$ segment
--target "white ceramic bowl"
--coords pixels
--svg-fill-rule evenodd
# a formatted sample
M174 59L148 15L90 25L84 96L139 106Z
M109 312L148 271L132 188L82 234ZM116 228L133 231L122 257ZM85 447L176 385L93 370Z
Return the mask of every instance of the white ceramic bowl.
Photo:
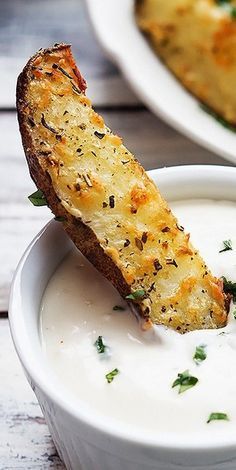
M104 418L86 410L79 398L76 407L60 388L60 384L54 377L41 349L39 329L39 312L41 299L48 281L60 262L71 247L71 243L58 222L51 221L33 241L23 256L18 266L12 287L10 301L10 320L11 330L16 349L28 379L38 399L60 456L70 470L150 470L236 470L236 434L230 440L223 435L219 435L210 446L200 439L194 443L189 435L189 442L176 435L158 434L151 437L128 434L125 427L111 424L108 417ZM209 166L187 166L153 170L149 175L154 179L167 199L171 200L187 198L207 198L236 200L236 168Z

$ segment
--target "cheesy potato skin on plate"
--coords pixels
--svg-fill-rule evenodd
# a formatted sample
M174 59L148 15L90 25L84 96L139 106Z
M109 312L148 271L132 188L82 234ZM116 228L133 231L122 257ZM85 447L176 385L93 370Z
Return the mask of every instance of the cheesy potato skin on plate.
M231 124L236 125L236 95L235 91L236 73L236 1L204 0L136 0L135 7L136 19L139 27L148 37L154 49L168 67L189 91L201 101Z

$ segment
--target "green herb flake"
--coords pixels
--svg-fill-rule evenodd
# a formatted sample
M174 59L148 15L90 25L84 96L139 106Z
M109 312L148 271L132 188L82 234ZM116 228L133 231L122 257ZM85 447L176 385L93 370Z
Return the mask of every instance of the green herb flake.
M63 222L67 220L66 217L62 216L56 216L55 215L54 220L58 222Z
M28 197L28 198L33 205L36 206L43 206L47 205L47 202L45 197L42 191L41 190L37 190L29 196Z
M206 349L206 345L200 345L196 347L195 353L193 357L193 359L198 366L201 362L203 362L207 357L207 355L205 349Z
M197 384L198 380L196 377L192 376L189 374L189 370L185 370L183 373L179 373L177 379L173 382L172 387L173 388L177 386L179 386L179 394L184 392L191 388Z
M225 10L231 17L231 18L235 19L236 17L236 7L230 4L232 0L216 0L216 4L217 4Z
M144 289L139 289L135 291L134 291L130 294L125 297L128 300L133 300L135 301L144 299L146 297L146 293Z
M235 126L231 124L223 118L223 117L216 113L214 111L204 104L200 104L201 109L211 116L220 124L227 129L235 133L236 133L236 126Z
M103 337L102 336L98 336L97 340L95 341L94 345L96 348L98 353L101 354L105 352L106 348L106 346L103 341Z
M116 305L113 307L113 311L125 311L126 310L125 307L124 307L120 305Z
M227 414L226 413L218 412L214 412L210 414L208 419L207 422L208 423L212 422L210 421L219 420L224 420L229 421L229 418Z
M219 253L220 253L234 249L232 247L232 242L229 238L229 240L224 240L223 242L224 248L219 251Z
M105 377L106 377L108 383L111 383L114 379L115 376L118 375L119 371L116 367L115 369L108 373L107 373Z
M223 289L226 294L228 293L232 295L233 299L233 302L236 303L236 282L233 282L228 280L223 276L222 275L223 285Z

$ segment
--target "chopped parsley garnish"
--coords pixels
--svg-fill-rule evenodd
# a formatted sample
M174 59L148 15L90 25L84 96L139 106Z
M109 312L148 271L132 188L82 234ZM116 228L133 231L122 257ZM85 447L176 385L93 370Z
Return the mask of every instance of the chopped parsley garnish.
M227 414L226 413L218 412L214 412L210 414L208 419L207 422L208 423L212 422L210 421L219 420L224 420L229 421L229 418Z
M236 18L236 7L232 6L231 3L232 0L216 0L216 3L223 8L224 8L225 11L229 13L229 14L232 18Z
M141 300L145 298L146 297L146 293L144 289L139 289L135 291L125 297L128 300Z
M225 293L227 293L231 294L233 298L233 302L236 303L236 281L235 283L226 279L223 275L222 277L223 283L223 289Z
M54 220L58 222L63 222L67 220L66 217L62 216L56 216L55 215Z
M113 307L113 311L125 311L125 307L124 307L120 305L116 305Z
M211 116L220 124L224 127L231 131L235 133L236 131L236 126L235 126L231 124L223 118L223 117L216 113L214 111L204 104L200 104L201 109Z
M195 353L193 357L194 360L196 364L199 364L205 360L207 356L206 351L205 352L206 345L200 345L196 347Z
M229 238L229 240L224 240L223 242L224 248L219 251L219 253L220 253L234 249L232 247L232 242Z
M107 373L105 377L106 377L108 383L111 383L116 375L120 372L119 371L116 367L115 369L108 373Z
M104 353L106 349L106 345L104 344L102 336L98 336L97 340L95 341L94 345L96 348L98 353L100 354Z
M29 196L28 197L28 198L33 205L36 206L43 206L47 205L47 202L45 197L42 191L41 190L37 190Z
M173 388L177 386L179 386L179 394L184 392L196 385L196 384L198 381L198 379L196 377L192 376L189 374L189 370L185 370L183 373L179 373L178 376L178 378L173 382L172 387Z

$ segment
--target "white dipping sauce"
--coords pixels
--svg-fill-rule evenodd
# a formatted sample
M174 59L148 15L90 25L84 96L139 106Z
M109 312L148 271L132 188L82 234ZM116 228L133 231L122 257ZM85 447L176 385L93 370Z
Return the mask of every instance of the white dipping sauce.
M77 251L73 250L61 264L49 282L42 301L41 318L41 329L43 349L52 370L65 394L80 407L82 403L91 410L118 423L124 423L126 430L144 433L171 433L177 431L178 435L192 436L195 443L197 434L207 441L214 441L214 436L220 431L224 437L236 432L236 321L233 316L234 305L232 306L227 327L220 330L201 330L182 335L158 325L151 331L145 333L140 330L138 323L116 291ZM192 242L199 250L208 265L216 276L225 276L232 281L236 281L236 203L224 201L200 200L187 200L170 203L170 205L180 222L191 235ZM200 381L195 386L181 394L172 385L178 374L187 370ZM199 365L194 362L193 357L196 347L202 344L206 345L207 359ZM230 421L216 421L206 424L207 420L211 412L227 412ZM99 355L94 345L98 335L102 335L109 352ZM223 240L232 239L233 251L218 253L223 247ZM109 385L105 375L117 367L120 372ZM114 305L123 305L126 311L113 311Z

